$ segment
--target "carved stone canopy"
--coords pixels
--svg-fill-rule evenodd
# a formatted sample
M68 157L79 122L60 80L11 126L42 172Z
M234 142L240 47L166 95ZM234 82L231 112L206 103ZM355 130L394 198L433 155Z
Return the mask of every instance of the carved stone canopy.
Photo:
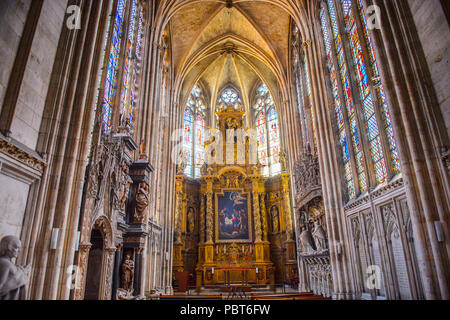
M318 158L311 154L307 154L304 158L296 163L294 167L294 175L296 196L295 197L297 203L297 207L301 207L303 204L303 200L311 193L317 190L321 192L321 181L319 163Z

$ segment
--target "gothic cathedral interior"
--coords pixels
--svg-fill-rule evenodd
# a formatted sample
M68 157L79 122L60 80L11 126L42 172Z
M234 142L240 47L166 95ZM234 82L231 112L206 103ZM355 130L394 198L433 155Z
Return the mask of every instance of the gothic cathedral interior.
M450 4L445 0L0 0L0 292L0 300L169 300L175 297L215 299L227 297L334 300L450 300L450 148Z

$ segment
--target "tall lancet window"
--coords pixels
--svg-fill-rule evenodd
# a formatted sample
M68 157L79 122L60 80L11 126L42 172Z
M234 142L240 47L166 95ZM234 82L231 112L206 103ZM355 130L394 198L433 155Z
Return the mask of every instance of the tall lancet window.
M120 62L120 50L123 36L124 20L125 12L127 1L125 0L118 0L117 3L116 11L112 33L110 49L106 72L106 76L103 101L103 121L105 134L111 132L114 99L117 91L118 78Z
M334 103L338 127L340 144L342 149L345 181L348 193L348 198L352 199L364 192L386 182L400 172L400 163L391 124L387 103L378 70L377 62L367 27L365 14L360 0L327 0L322 7L320 15L331 84L331 93Z
M197 86L194 87L188 99L184 115L184 128L183 147L183 151L186 161L185 175L194 178L201 178L201 168L204 162L204 131L206 115L206 105L202 90Z
M130 22L128 33L128 38L126 44L126 52L124 64L123 85L122 84L121 97L120 120L119 126L127 127L131 133L134 131L134 112L136 105L136 90L138 83L138 75L141 57L144 27L143 14L143 10L138 8L135 0L133 0L132 4Z
M308 65L304 51L304 49L307 45L307 43L302 43L300 33L298 27L294 25L292 33L292 58L294 79L296 86L297 100L301 133L305 152L309 149L312 153L317 154L317 144L315 132L314 114L312 107L312 95L310 78Z
M257 132L257 148L259 161L263 167L262 170L262 174L266 176L275 176L281 172L280 156L280 133L277 112L271 95L266 85L262 84L257 90L255 100L256 100L254 108L256 121L255 125Z
M143 43L144 39L144 12L137 0L116 0L115 14L112 20L112 27L108 24L105 42L105 53L108 55L104 62L105 72L101 74L101 79L104 77L102 86L103 90L103 98L101 103L103 108L103 129L105 133L109 134L117 124L120 127L126 127L131 135L134 131L136 99L137 92L139 69L141 64ZM113 123L113 119L118 119Z

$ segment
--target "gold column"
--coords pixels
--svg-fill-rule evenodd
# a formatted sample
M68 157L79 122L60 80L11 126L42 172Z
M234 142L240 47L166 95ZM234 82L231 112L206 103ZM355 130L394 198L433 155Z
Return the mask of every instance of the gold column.
M268 241L268 222L266 209L265 202L265 197L266 193L264 192L262 192L261 194L260 192L261 210L263 225L263 241Z
M214 179L211 175L205 178L207 185L207 190L206 194L207 198L206 203L206 243L204 255L205 259L205 264L213 264L214 260L213 237L213 229L214 225L213 216L214 213L213 208L213 181Z
M261 242L262 240L261 219L260 215L259 194L259 177L255 176L251 176L252 182L252 186L253 192L252 190L253 198L253 205L254 221L254 225L256 242Z
M175 237L173 247L173 272L182 272L184 269L184 265L182 253L183 247L182 236L182 227L183 209L184 191L183 193L184 175L176 175L176 197L175 216L174 225Z
M206 219L206 239L207 243L213 243L213 177L204 177L207 182L207 191L206 196L207 194Z
M177 243L181 243L182 222L183 208L183 184L184 176L182 175L177 175L176 178L176 201L175 224L174 229L175 227L176 237L175 242Z
M287 240L293 240L293 222L291 206L290 199L290 190L289 186L290 174L284 173L281 174L282 180L282 188L284 205L285 223L286 232L287 236Z
M200 211L199 215L200 223L200 230L199 228L200 234L200 242L203 243L205 242L205 202L204 195L201 191L200 195L199 200L200 198Z

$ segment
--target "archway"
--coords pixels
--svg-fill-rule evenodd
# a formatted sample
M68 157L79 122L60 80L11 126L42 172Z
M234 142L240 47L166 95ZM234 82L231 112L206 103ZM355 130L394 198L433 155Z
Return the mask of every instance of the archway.
M101 233L98 229L93 229L91 233L91 239L90 241L92 245L91 249L89 252L88 262L86 275L85 294L84 300L100 300L100 283L102 270L102 266L103 246L104 242L103 237Z

